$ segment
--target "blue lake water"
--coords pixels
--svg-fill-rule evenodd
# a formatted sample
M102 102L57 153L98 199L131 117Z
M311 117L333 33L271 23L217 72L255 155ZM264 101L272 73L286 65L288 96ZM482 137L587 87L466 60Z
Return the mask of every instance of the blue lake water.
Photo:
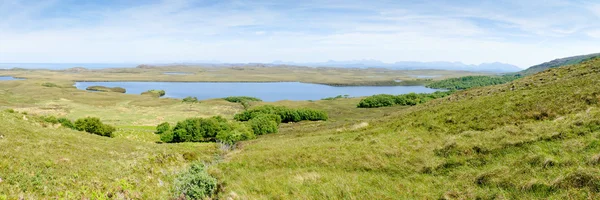
M339 95L348 95L352 97L367 96L378 94L404 94L413 92L418 93L429 93L437 91L423 86L365 86L335 87L326 85L294 82L280 82L258 83L234 82L193 82L189 83L183 82L78 82L74 85L79 89L84 90L90 86L122 87L126 89L128 94L139 94L151 89L159 89L167 91L165 97L178 98L184 98L190 96L196 97L199 99L221 98L231 96L249 96L256 97L269 102L284 100L317 100L328 97L333 97Z
M0 81L15 80L23 80L25 79L16 78L9 76L0 76Z

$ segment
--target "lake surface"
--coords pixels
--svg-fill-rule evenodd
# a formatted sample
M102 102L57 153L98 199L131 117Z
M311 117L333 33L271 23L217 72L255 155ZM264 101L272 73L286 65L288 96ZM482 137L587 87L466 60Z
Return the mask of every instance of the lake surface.
M0 81L16 80L23 80L25 79L10 77L12 76L0 76Z
M139 94L151 89L159 89L167 91L165 97L178 98L184 98L190 96L196 97L199 99L221 98L231 96L249 96L256 97L269 102L284 100L319 100L323 98L332 97L339 95L348 95L352 97L367 96L378 94L404 94L413 92L418 93L429 93L437 91L423 86L363 86L335 87L326 85L294 82L278 82L258 83L236 82L193 82L189 83L179 82L78 82L74 85L79 89L84 90L90 86L121 87L127 89L126 94Z

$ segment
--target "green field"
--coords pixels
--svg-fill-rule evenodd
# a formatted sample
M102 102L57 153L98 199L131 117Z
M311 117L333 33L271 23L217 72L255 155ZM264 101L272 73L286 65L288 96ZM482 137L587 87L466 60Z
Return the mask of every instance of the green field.
M551 69L504 84L457 91L449 96L413 106L395 106L376 108L356 108L362 98L333 98L329 100L309 101L249 102L250 108L267 105L324 110L330 118L326 121L307 121L280 124L278 133L259 136L255 139L238 142L233 149L214 143L160 143L160 136L154 133L154 127L163 122L175 123L190 117L207 117L219 115L232 121L234 114L244 111L244 105L220 99L203 100L199 103L182 103L180 99L157 98L149 95L133 95L110 92L89 92L72 88L73 80L150 80L153 73L158 81L171 81L162 71L204 70L181 80L190 81L229 81L206 68L190 68L178 67L125 69L68 73L64 71L0 71L0 75L12 75L29 79L16 81L0 81L0 109L0 120L0 199L167 199L179 197L174 187L177 177L193 163L204 163L209 174L217 179L218 187L212 198L225 199L595 199L600 198L600 58L580 64ZM309 76L310 69L303 74L286 75L289 69L278 69L281 76L258 76L267 70L240 75L240 69L230 68L220 71L247 81L298 81L331 84L362 84L400 79L409 72L382 73L384 77L356 79L361 73L378 74L377 70L366 72L347 72L322 70L319 75ZM103 137L49 124L39 118L48 115L66 117L73 120L87 116L98 117L104 122L117 127L114 138ZM328 72L341 75L326 79ZM456 73L448 76L477 75Z

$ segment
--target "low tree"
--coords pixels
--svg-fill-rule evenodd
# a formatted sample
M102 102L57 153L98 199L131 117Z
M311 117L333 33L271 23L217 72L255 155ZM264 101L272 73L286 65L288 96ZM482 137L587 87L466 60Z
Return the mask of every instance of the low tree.
M167 122L165 122L160 124L156 127L156 131L155 134L161 134L163 133L171 130L171 127L169 123Z
M113 137L112 133L116 130L114 127L102 123L99 118L91 117L85 117L87 118L82 118L75 121L74 126L76 130L83 131L94 134L102 136L111 137Z

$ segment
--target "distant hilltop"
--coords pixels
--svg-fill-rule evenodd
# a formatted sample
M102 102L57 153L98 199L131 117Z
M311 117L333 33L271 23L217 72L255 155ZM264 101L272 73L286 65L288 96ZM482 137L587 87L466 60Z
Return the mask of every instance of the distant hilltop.
M300 63L276 61L274 64L283 64L318 67L342 67L365 68L383 68L403 70L416 70L425 69L448 70L455 70L479 72L488 72L505 73L522 71L522 69L514 65L499 62L489 63L485 63L477 65L471 65L460 62L415 62L409 61L390 63L386 63L376 60L358 60L356 61L332 61L316 63Z
M597 57L600 57L600 53L593 53L595 54L591 54L575 56L557 59L537 65L531 67L519 73L525 75L529 75L546 70L546 69L559 67L567 65L577 64L582 62L586 60L593 59Z

